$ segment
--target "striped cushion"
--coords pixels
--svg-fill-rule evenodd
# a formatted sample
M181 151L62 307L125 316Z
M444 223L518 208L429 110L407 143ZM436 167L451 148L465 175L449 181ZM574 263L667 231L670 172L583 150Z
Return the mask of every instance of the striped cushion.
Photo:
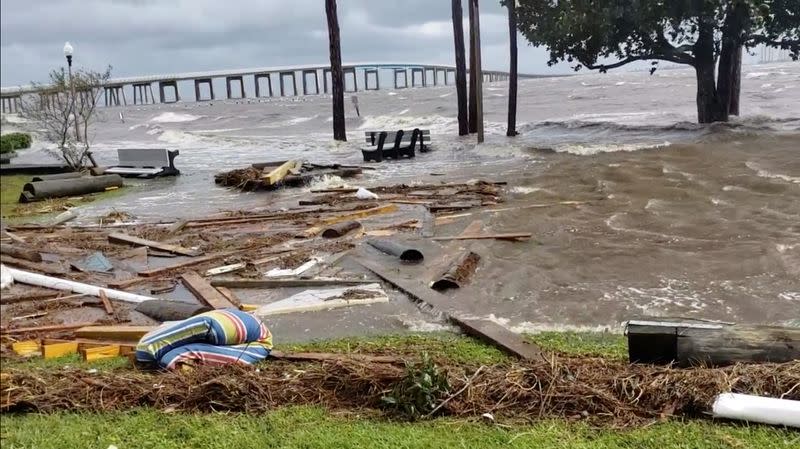
M221 346L202 343L193 343L176 348L165 354L159 361L159 367L166 369L174 369L184 364L189 365L220 365L233 364L252 365L268 357L271 350L261 343L251 343L227 346Z
M268 350L272 348L272 337L270 332L260 320L251 314L232 308L206 312L181 321L164 325L144 335L137 345L136 352L137 361L147 363L159 362L161 358L171 351L186 345L196 343L206 343L211 345L226 346L256 342Z

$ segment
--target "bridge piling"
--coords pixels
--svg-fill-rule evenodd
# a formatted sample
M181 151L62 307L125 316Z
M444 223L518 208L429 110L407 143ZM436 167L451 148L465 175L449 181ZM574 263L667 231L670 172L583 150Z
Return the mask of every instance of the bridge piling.
M380 90L379 81L379 73L377 68L375 69L364 69L364 90ZM375 83L375 88L369 88L369 75L374 73Z
M200 79L194 79L195 98L197 102L204 101L215 100L215 96L213 86L212 78L200 78ZM209 98L202 98L200 86L204 84L207 84L209 88Z
M163 81L159 81L159 95L160 103L172 103L179 102L180 98L179 94L176 80L165 80ZM174 101L167 101L166 96L166 88L170 87L174 89L175 98Z
M303 88L303 95L310 95L309 92L306 75L313 75L314 79L314 83L315 89L313 95L317 95L320 94L320 88L318 78L318 73L316 69L312 70L304 70L301 72Z
M254 74L255 94L255 98L262 98L260 87L260 80L265 77L267 81L268 95L269 97L273 97L273 91L271 81L271 77L270 73L261 73L257 74Z
M406 69L402 69L396 68L394 70L394 85L395 89L400 89L407 88L408 86L408 73ZM398 81L398 75L402 73L403 74L404 84L403 86L399 86Z
M418 72L421 76L422 80L422 86L425 86L425 74L424 69L420 68L411 68L411 87L415 87L416 85L416 75Z
M226 76L226 87L227 99L242 98L246 98L245 86L244 85L243 76ZM237 97L232 97L232 83L235 81L239 83L241 96Z
M357 79L356 71L355 67L347 67L343 69L343 79L345 90L345 92L358 92ZM352 74L353 84L353 90L348 90L347 87L347 81L346 83L348 73Z

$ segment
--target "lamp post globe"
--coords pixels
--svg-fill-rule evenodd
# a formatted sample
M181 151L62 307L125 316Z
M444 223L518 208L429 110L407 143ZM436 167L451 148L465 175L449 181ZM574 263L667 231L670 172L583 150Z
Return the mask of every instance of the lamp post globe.
M63 49L64 55L65 55L69 65L71 66L72 62L72 57L74 49L73 48L71 44L67 41L64 46Z

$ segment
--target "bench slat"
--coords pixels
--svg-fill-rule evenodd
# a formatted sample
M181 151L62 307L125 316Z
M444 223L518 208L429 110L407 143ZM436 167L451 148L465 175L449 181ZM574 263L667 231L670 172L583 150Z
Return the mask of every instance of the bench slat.
M151 149L117 149L119 161L118 166L125 167L137 167L135 168L146 167L161 168L170 166L169 154L167 149L162 149L153 148Z

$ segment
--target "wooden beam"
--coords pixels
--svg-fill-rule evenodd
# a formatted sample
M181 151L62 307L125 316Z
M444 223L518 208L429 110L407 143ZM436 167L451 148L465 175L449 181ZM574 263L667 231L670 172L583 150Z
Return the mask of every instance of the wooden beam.
M236 308L229 300L204 279L198 273L190 271L181 275L181 279L183 283L197 298L200 302L209 306L215 309Z
M104 290L100 289L102 290L99 290L99 295L98 295L107 314L110 315L114 316L115 312L112 304L109 299Z
M290 160L286 162L275 168L268 173L264 175L260 178L267 184L272 186L283 180L291 171L296 169L302 164L295 160Z
M338 21L337 7L336 0L325 0L325 6L328 29L329 43L330 68L332 88L333 126L333 139L339 141L346 141L345 119L344 108L344 74L341 59L340 32ZM326 80L325 74L323 70L323 79Z
M42 346L42 352L43 358L47 359L61 357L65 355L77 353L78 351L78 342L64 342L62 343L46 344Z
M526 360L540 359L542 355L538 346L492 321L467 318L457 311L453 309L448 297L428 288L416 280L408 280L399 278L390 272L391 270L364 258L360 258L355 261L382 279L408 295L413 299L426 304L447 315L449 319L467 333L483 340L511 354Z
M0 247L0 254L10 256L19 259L23 259L32 262L42 262L41 254L37 251L20 245L8 244L2 244Z
M466 234L455 236L432 237L432 240L437 241L464 240L472 240L493 239L510 240L527 239L533 236L531 233L500 233L498 234Z
M102 359L119 357L121 354L121 347L118 345L110 345L104 346L86 348L81 351L81 355L85 361L90 362Z
M65 331L78 329L93 325L95 323L87 323L82 323L66 324L54 325L50 325L34 327L18 328L0 329L0 334L18 334L38 332Z
M246 268L246 263L242 262L241 263L231 264L213 268L205 271L204 275L207 277L238 271Z
M75 332L75 336L79 338L102 340L111 340L131 342L138 342L144 335L158 326L139 326L117 325L100 325L98 326L85 326L78 328Z
M221 287L215 287L227 300L233 304L238 308L241 309L241 300L237 297L233 291L226 287Z
M219 279L211 281L211 285L215 287L240 288L282 288L305 287L314 287L335 285L344 286L366 285L375 282L371 280L330 279L278 279L274 280L266 279Z
M248 250L238 250L222 252L194 258L192 259L180 262L170 265L138 272L138 275L144 277L154 277L174 270L188 267L202 263L208 262L230 256Z
M7 265L23 268L32 271L49 275L64 275L65 271L62 269L55 268L47 264L37 263L5 255L0 255L0 262Z
M128 244L138 246L143 246L176 254L192 257L197 256L202 254L202 252L185 248L178 246L140 238L121 233L113 233L108 236L108 242Z

